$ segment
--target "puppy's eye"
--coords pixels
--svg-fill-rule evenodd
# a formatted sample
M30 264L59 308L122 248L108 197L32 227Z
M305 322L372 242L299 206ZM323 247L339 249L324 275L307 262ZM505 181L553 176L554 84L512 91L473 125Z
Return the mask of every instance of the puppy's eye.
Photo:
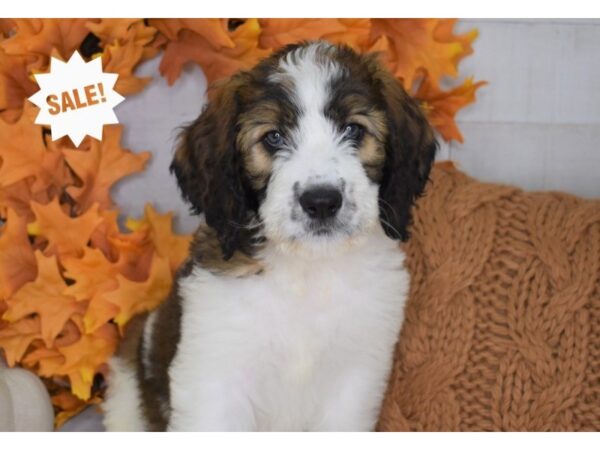
M352 140L358 142L363 138L365 130L364 127L356 123L352 123L345 125L343 132L344 139Z
M269 131L271 132L266 133L262 140L264 144L271 149L275 150L279 148L283 145L285 141L282 134L278 131Z

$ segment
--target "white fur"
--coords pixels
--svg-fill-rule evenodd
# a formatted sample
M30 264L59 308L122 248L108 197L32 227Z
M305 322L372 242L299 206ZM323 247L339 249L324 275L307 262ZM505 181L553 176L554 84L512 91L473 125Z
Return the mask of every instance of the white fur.
M279 82L286 80L293 86L293 100L300 112L297 126L287 138L287 149L275 155L266 197L260 208L260 215L263 223L265 236L272 242L283 246L294 245L301 239L304 250L328 254L332 247L347 239L349 235L356 235L369 230L378 221L378 186L369 179L351 143L343 139L343 130L339 130L334 122L325 116L324 110L330 95L330 81L339 75L343 69L331 60L323 60L323 52L332 47L322 42L290 52L281 62L275 80ZM339 189L343 196L343 203L336 220L340 226L337 232L324 236L316 236L306 232L308 219L302 211L295 196L312 186L327 185Z
M198 267L180 283L183 306L182 333L178 351L170 369L172 413L169 430L372 430L375 425L391 366L393 350L402 320L409 279L406 271L402 268L404 256L395 243L378 230L331 256L311 259L301 257L293 258L272 245L266 249L263 258L266 267L264 275L237 279L215 276Z
M142 417L141 409L140 394L137 382L135 370L129 366L118 357L112 357L109 363L110 371L108 378L108 389L106 394L106 398L102 406L104 413L104 425L107 430L112 431L145 431L145 423Z

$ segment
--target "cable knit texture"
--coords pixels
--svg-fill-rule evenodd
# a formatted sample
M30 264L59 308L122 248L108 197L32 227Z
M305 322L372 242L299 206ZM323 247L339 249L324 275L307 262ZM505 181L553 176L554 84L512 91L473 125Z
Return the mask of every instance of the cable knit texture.
M378 429L388 431L425 430L600 430L600 201L580 199L563 193L527 193L514 187L477 182L446 163L435 166L426 194L417 204L411 240L405 246L412 284L390 383L383 406Z

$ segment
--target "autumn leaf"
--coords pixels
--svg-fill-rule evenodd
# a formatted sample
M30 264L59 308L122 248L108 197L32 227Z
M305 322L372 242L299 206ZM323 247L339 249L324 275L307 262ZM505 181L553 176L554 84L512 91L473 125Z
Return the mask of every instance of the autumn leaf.
M26 351L34 340L41 338L41 334L40 317L28 317L10 324L0 330L0 346L4 351L5 358L8 365L12 367L21 360Z
M119 287L115 290L104 294L106 299L119 307L119 313L114 320L122 330L124 325L135 315L156 308L159 304L165 300L169 293L172 282L172 276L168 258L162 258L155 254L148 279L143 282L137 282L131 281L120 275L117 276Z
M102 222L102 218L98 213L98 205L94 204L83 214L77 217L69 217L62 209L57 198L45 205L32 202L31 206L37 221L28 225L30 234L43 237L49 242L43 253L48 256L57 254L62 258L66 256L81 256L95 228Z
M191 239L191 235L178 235L174 233L172 229L173 213L171 212L161 215L156 212L151 204L146 204L144 211L144 218L139 221L128 220L127 224L133 230L138 231L147 229L153 245L157 253L160 257L167 258L171 261L171 269L174 272L188 256Z
M0 120L0 189L29 176L35 176L42 172L42 167L44 163L45 149L41 126L33 124L38 111L33 105L26 105L24 113L16 123L10 124Z
M229 76L241 69L248 69L271 52L258 47L259 38L261 31L258 19L248 19L233 31L226 33L235 46L229 47L216 44L207 37L207 32L201 34L195 31L200 27L192 29L185 28L180 30L177 35L177 40L168 43L159 68L162 75L166 77L170 86L178 79L185 64L191 62L198 63L204 72L209 83ZM212 27L223 31L227 30L227 21L223 20L219 22L211 22Z
M104 18L95 23L91 22L87 23L87 27L94 35L98 37L103 44L111 44L116 42L122 45L128 42L132 42L136 46L144 46L150 43L154 38L157 31L154 27L145 25L144 20L137 18Z
M132 41L122 44L117 43L107 45L102 55L103 65L103 71L110 73L117 73L119 76L114 87L117 92L123 95L131 95L139 92L145 88L147 84L151 81L151 77L145 77L141 78L134 75L134 68L143 60L144 54L144 47L137 45Z
M104 293L118 288L117 276L119 272L117 265L108 261L103 253L97 249L87 247L82 258L64 258L63 263L65 268L64 277L70 280L74 283L70 285L62 292L80 301L90 300L83 320L85 332L90 333L96 330L116 316L119 311L118 307L104 299Z
M21 217L25 218L28 222L33 221L35 217L31 209L30 205L32 201L39 203L48 203L53 195L49 191L49 189L43 189L34 191L33 187L38 184L33 176L22 180L5 187L0 187L0 218L7 218L8 210L12 209Z
M262 30L260 37L260 47L267 49L277 49L288 44L295 43L305 40L314 40L322 38L329 35L338 36L344 34L347 29L339 19L306 19L302 18L286 19L258 19Z
M227 29L227 23L223 19L211 18L199 18L195 19L150 19L149 24L156 29L170 41L177 41L180 33L184 30L188 30L201 36L214 48L233 48L235 44L229 35Z
M409 90L425 70L433 80L439 80L444 76L457 77L457 61L465 51L465 45L460 40L446 41L437 41L434 32L439 23L439 19L372 19L371 42L375 43L379 39L384 36L388 39L389 50L387 59L390 69L395 75L403 80L405 88Z
M422 107L426 113L429 121L439 132L445 140L449 141L453 139L463 143L463 138L455 122L455 116L458 111L465 106L475 101L475 93L478 88L486 84L483 80L474 84L472 77L467 78L462 85L446 91L442 91L435 85L429 81L429 77L426 77L421 84L415 96L422 103Z
M23 366L31 369L35 369L40 376L51 377L56 374L57 370L64 362L64 356L56 349L40 346L40 347L30 352L23 358L22 362Z
M35 255L39 272L35 280L26 284L11 297L6 300L9 309L3 314L3 319L10 322L14 322L36 313L40 318L41 326L41 335L47 347L51 347L55 338L59 334L70 317L81 310L75 299L63 294L66 285L60 274L55 256L47 257L38 251Z
M116 263L119 273L131 280L136 281L142 281L147 279L154 252L151 239L147 230L128 232L122 233L117 223L118 215L116 211L102 211L102 216L104 220L91 236L91 243L94 248L100 249L110 262Z
M457 19L440 19L437 24L437 25L433 31L434 40L445 43L458 42L462 45L462 51L456 55L453 61L454 65L458 66L459 62L465 57L473 53L473 49L472 45L474 41L478 36L479 33L477 28L474 28L465 33L460 35L454 34L454 26L456 25Z
M4 226L0 230L0 300L8 298L22 286L26 283L35 279L37 270L35 257L29 241L26 224L25 220L17 215L14 211L9 209Z
M91 19L75 19L12 19L15 26L15 31L13 35L0 43L0 47L9 55L19 55L35 57L36 63L32 66L39 70L48 64L49 57L55 49L63 60L68 60L74 51L78 49L86 35L89 33L86 24Z
M86 210L94 203L98 203L102 209L112 208L113 204L110 194L110 188L117 181L126 176L143 170L150 157L150 152L134 153L120 146L122 127L117 125L115 126L104 126L103 141L91 140L90 151L70 150L64 150L63 152L68 164L83 182L81 187L72 186L66 189L77 203L80 210Z
M134 69L140 62L153 56L158 52L157 48L147 46L155 37L157 29L145 25L143 19L102 19L97 23L88 23L88 28L100 39L103 50L101 55L103 63L103 71L111 73L115 73L119 75L114 89L122 95L130 95L141 91L150 81L151 77L139 78L134 75Z
M62 259L62 263L65 269L63 276L72 282L63 292L66 295L72 296L79 301L88 300L96 294L105 290L110 287L114 288L117 285L115 276L119 273L117 267L106 259L105 255L99 250L86 247L81 258L70 257Z
M89 399L94 376L100 366L106 362L116 349L118 334L113 324L105 324L93 333L82 335L80 340L70 346L60 347L58 350L64 358L64 363L56 369L55 373L61 375L65 375L69 377L73 394L79 398L85 400Z
M7 38L12 31L13 31L15 27L15 23L12 19L4 18L0 18L0 42L3 38Z
M101 394L97 393L90 398L84 401L68 391L63 390L51 397L53 406L60 411L55 416L55 429L59 430L69 419L81 412L90 405L97 405L103 402Z
M329 33L324 36L327 40L333 43L344 44L348 45L358 51L362 51L366 50L369 44L371 25L371 19L366 19L362 18L354 19L343 18L338 20L346 29L342 32Z
M6 54L4 50L0 47L0 118L6 122L13 123L18 120L21 115L24 103L28 97L34 94L38 89L37 84L30 78L27 67L27 58L20 56L10 56Z

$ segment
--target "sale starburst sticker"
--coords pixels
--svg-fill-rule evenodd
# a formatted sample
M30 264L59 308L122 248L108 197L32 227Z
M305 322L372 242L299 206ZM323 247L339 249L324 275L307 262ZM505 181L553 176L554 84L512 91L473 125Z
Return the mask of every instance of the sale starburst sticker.
M38 74L34 75L40 89L37 93L30 97L30 101L40 108L35 124L50 125L52 140L56 140L67 135L77 147L87 134L99 140L102 138L102 129L104 124L117 124L118 120L113 110L115 106L125 99L113 89L119 74L102 72L102 58L96 58L86 63L76 50L66 63L52 56L50 73L44 74Z

